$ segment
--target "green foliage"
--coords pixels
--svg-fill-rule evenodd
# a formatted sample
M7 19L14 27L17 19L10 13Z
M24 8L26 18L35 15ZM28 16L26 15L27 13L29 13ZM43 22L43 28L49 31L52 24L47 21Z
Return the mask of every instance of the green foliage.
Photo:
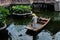
M9 10L4 7L0 7L0 23L5 21L6 17L6 16L10 15Z
M23 5L15 5L17 6L12 6L13 12L18 13L29 13L31 10L32 9L31 6Z

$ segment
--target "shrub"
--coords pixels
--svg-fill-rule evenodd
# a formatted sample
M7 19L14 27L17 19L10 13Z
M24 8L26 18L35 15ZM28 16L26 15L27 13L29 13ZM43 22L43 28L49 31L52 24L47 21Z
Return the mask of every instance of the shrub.
M9 10L4 7L0 7L0 23L5 21L6 17L9 15L10 15Z
M13 12L18 13L29 13L31 10L32 9L31 6L23 5L15 5L17 6L12 6Z

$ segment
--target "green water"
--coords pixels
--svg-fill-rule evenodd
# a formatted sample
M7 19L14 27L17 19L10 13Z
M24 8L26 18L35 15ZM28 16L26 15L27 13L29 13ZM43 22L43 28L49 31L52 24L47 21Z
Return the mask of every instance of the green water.
M52 19L50 21L43 30L46 32L41 31L38 35L39 37L39 39L37 40L60 40L60 34L59 36L60 32L60 12L55 12L51 11L53 12L49 11L45 10L46 11L40 11L40 13L36 13L38 17L39 16L46 17L50 17ZM43 35L42 36L42 34L43 34ZM51 36L48 36L49 35Z
M46 17L50 17L52 19L50 21L43 30L47 31L45 32L44 33L48 32L48 34L51 34L52 36L59 32L60 30L60 12L55 12L51 11L53 12L49 11L45 10L46 11L41 11L38 13L34 13L38 16ZM12 22L16 25L26 25L31 21L32 17L24 17L18 18L14 16L14 18L12 17L7 19L7 24L12 23ZM46 37L48 37L47 35ZM59 36L59 35L58 34L58 36ZM42 39L41 38L41 40L42 40ZM43 33L42 33L42 34L43 34Z
M41 11L40 13L36 13L37 15L37 16L50 17L51 19L47 26L46 25L45 30L47 30L51 32L53 34L58 33L56 32L60 31L60 13L58 12L45 11Z
M43 29L48 30L54 34L59 31L60 31L60 13L58 12L45 11L40 11L39 13L35 13L37 16L48 17L52 18L51 19L47 26ZM18 18L14 16L14 18L12 17L7 19L7 24L12 23L10 22L14 22L15 25L19 25L17 24L22 25L26 25L31 21L32 17L24 17Z

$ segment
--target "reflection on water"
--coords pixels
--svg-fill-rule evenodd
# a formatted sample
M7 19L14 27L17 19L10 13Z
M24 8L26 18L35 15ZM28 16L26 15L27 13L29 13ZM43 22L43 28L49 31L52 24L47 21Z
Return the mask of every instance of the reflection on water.
M9 36L13 39L11 40L33 40L33 36L27 35L26 33L27 29L25 29L26 25L14 25L14 23L10 24L10 25L7 29L11 35ZM37 40L52 40L52 37L50 32L48 31L43 30L43 31L40 32L37 36Z
M57 32L54 36L54 40L60 40L60 32Z
M36 40L60 40L60 31L55 34L56 35L51 35L51 33L43 31L39 33L37 37L39 38Z
M38 38L37 38L37 40L52 40L52 39L54 40L60 40L60 32L57 31L60 31L60 13L57 12L47 12L47 11L46 12L45 11L44 12L43 11L39 13L36 13L37 14L37 16L43 16L43 17L51 17L51 19L50 21L43 30L45 30L45 31L42 31L37 35ZM20 24L26 24L27 25L30 20L32 19L28 17L26 18L17 19L17 18L13 19L13 22L14 22L15 26L14 27L16 26L17 28L19 28L19 29L24 29L24 28L21 28L21 27L23 27L23 25L20 27ZM23 31L19 33L23 33ZM33 37L31 37L31 40ZM18 23L19 25L17 25ZM26 36L27 34L25 35ZM24 37L21 37L24 38ZM53 35L51 36L51 35ZM27 21L28 21L28 22ZM19 28L20 27L20 28ZM18 30L18 29L17 29ZM27 30L27 29L26 29ZM20 31L21 31L21 30ZM48 31L47 30L48 30ZM19 31L18 31L19 32ZM28 38L27 38L28 39ZM53 38L54 38L54 39Z
M11 32L11 35L10 35L12 39L13 40L18 40L16 39L21 40L33 40L33 36L27 35L26 33L27 29L25 29L26 25L14 25L14 23L13 23L7 28L10 34ZM46 30L42 30L37 36L37 39L36 40L60 40L60 32L58 32L53 36L50 32ZM54 38L55 39L53 39L53 38Z
M52 40L53 39L53 40L60 40L60 32L57 32L60 31L60 13L59 12L43 12L43 13L40 13L41 16L46 16L46 17L48 16L51 17L51 19L50 22L46 25L46 27L44 28L44 30L48 30L48 31L44 32L43 33L40 33L40 40L45 40L46 37L46 40L50 39L49 40ZM48 36L49 35L52 33L52 36ZM48 33L49 30L51 33ZM44 34L43 36L42 34ZM55 36L53 36L55 34ZM54 37L52 38L52 37ZM37 15L38 15L38 14ZM42 37L41 36L42 36ZM48 37L47 36L48 36ZM52 39L51 38L52 38ZM53 38L54 38L54 39ZM39 39L38 40L39 40Z
M43 31L38 34L38 39L36 40L52 40L52 37L50 33L48 32Z
M10 35L9 35L11 40L33 40L33 37L26 34L27 29L24 28L27 26L23 25L14 25L14 23L10 24L10 25L7 29Z
M13 21L15 25L26 25L30 22L32 17L31 16L27 17L19 17L21 16L17 17L14 16Z
M55 17L54 18L55 21L60 21L60 13L57 13L59 14Z

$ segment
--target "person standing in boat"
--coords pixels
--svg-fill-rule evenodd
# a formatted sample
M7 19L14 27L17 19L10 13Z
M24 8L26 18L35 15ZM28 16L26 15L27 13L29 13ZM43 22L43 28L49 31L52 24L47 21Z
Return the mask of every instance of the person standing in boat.
M32 22L33 28L35 28L37 27L37 20L38 16L37 18L36 14L32 14L33 18L32 17L33 24Z

